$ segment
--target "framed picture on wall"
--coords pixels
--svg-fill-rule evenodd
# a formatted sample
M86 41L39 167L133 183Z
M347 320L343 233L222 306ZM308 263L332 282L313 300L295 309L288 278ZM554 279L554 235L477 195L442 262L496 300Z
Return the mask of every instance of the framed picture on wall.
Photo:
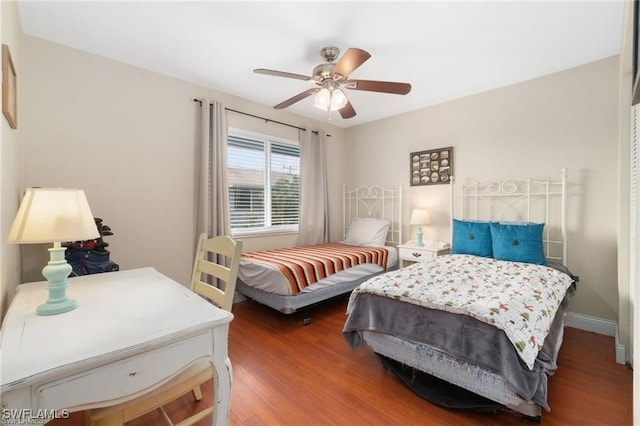
M453 172L453 147L446 147L437 149L421 151L410 153L410 178L411 186L442 184L450 183L449 182Z
M3 113L9 124L12 129L17 129L17 77L14 65L10 53L9 47L2 43L2 107Z

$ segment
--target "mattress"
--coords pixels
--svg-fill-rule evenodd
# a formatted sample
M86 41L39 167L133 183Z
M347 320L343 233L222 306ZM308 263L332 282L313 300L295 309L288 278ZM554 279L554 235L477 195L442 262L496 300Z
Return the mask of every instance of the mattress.
M294 296L291 290L291 286L285 277L276 269L262 263L259 263L241 258L238 277L243 284L257 290L275 295L286 296ZM384 271L385 269L377 264L371 263L365 263L338 272L305 287L301 291L301 293L310 293L343 283L356 281ZM398 260L398 256L396 248L387 246L388 251L387 270L392 269L397 265Z
M270 307L285 314L292 314L303 308L307 308L314 305L330 299L350 292L359 285L370 278L384 272L380 271L371 275L367 275L353 281L349 281L338 283L308 292L302 292L295 295L281 295L263 291L247 285L242 280L238 279L236 289L242 294L255 301Z

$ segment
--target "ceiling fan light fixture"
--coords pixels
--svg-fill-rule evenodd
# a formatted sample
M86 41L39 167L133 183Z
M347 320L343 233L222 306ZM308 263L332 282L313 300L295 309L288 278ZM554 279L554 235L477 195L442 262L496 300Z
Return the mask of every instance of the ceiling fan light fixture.
M337 88L331 90L327 88L322 88L317 94L314 101L314 106L324 111L334 111L339 110L347 104L348 100L346 96L342 90Z

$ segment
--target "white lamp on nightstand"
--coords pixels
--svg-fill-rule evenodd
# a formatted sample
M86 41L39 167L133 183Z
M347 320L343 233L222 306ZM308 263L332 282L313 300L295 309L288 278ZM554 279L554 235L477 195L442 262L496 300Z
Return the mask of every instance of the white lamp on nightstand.
M94 219L85 195L84 191L76 189L50 188L28 188L21 203L8 237L8 243L54 243L53 248L49 248L50 260L41 272L48 281L48 300L36 309L37 315L55 315L70 311L77 307L77 301L67 298L67 278L73 269L65 260L65 249L60 242L89 240L100 236Z
M429 212L425 210L414 209L411 216L410 223L412 225L418 225L417 237L416 246L424 246L423 237L422 225L426 225L430 224L430 219Z

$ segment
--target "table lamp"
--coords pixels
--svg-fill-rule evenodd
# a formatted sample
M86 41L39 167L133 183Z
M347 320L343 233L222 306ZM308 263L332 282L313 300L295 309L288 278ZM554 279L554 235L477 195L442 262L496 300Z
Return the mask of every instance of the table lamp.
M426 225L430 224L429 212L425 210L414 209L411 216L410 223L412 225L419 225L418 227L416 245L419 246L424 246L423 237L422 225Z
M36 309L37 315L55 315L73 310L78 306L77 301L67 298L68 277L72 270L71 266L66 262L65 255L66 248L61 246L61 242L85 240L99 237L99 233L85 195L84 191L76 189L52 188L27 188L8 236L8 243L53 243L53 248L49 248L50 259L47 265L43 268L42 273L48 282L48 300Z

